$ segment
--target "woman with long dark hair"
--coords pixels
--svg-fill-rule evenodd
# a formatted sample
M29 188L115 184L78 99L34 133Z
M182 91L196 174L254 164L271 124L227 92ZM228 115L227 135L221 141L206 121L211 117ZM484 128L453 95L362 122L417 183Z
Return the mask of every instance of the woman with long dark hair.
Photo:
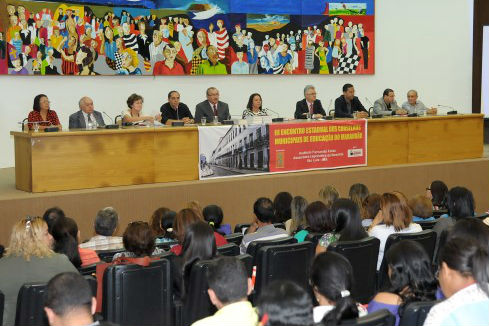
M433 210L439 210L446 209L446 201L448 192L448 188L446 184L442 181L438 180L436 180L431 183L429 188L426 189L426 193L427 197L431 200L433 208Z
M273 203L275 214L275 218L274 223L286 223L290 223L291 215L291 204L293 197L289 192L279 192L275 197Z

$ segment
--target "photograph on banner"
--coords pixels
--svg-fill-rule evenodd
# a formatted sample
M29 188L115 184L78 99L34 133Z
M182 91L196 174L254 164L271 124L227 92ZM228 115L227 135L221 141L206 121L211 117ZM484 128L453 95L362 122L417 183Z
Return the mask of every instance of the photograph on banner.
M232 126L199 126L199 175L200 179L206 179L224 177L232 177L265 173L269 172L269 140L268 125L255 125L247 126L236 125Z

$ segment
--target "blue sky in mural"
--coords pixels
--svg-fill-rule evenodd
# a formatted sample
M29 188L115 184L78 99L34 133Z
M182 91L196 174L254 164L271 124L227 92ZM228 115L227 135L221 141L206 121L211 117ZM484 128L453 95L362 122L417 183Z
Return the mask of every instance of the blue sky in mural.
M249 16L248 15L247 23L250 24L261 24L265 23L266 24L272 22L276 22L282 24L288 24L290 21L288 16L276 15L266 15L258 17L253 17L253 15Z
M236 13L243 13L266 14L301 14L301 1L295 0L230 0L230 8L231 12Z

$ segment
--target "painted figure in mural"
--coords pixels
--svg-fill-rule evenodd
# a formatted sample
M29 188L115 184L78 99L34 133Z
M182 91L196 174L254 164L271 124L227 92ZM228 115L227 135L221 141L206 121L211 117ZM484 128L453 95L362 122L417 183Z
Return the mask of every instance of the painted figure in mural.
M310 74L311 72L314 68L314 58L315 48L312 41L309 41L307 47L306 46L305 59L305 69L307 70L307 74Z
M201 65L199 66L199 70L200 74L208 75L213 74L227 74L226 66L223 63L219 62L219 58L218 49L217 48L211 45L207 47L207 53L208 59L203 61Z
M158 61L155 65L153 72L154 75L184 75L184 70L181 64L176 61L177 49L171 45L167 45L163 51L165 59L164 61Z
M57 51L61 53L62 59L62 73L65 75L73 75L78 74L78 67L76 63L76 58L78 45L78 41L77 37L73 35L69 35L69 40L66 36L63 40L58 46ZM60 47L67 42L68 43L67 47L63 49Z
M231 69L231 73L234 74L249 74L249 67L248 63L243 61L243 52L244 51L240 50L236 52L236 55L238 59L238 61L236 61L232 64Z
M93 49L86 46L82 46L79 50L76 55L76 61L75 61L78 67L78 74L81 75L97 75L94 71L94 63L96 55L94 50Z
M208 59L207 52L207 47L209 44L208 34L205 29L200 29L197 33L197 38L196 42L198 47L194 50L191 63L191 75L195 75L199 74L199 68L203 61L204 60Z
M140 69L139 67L138 69L139 61L137 54L134 50L128 48L123 50L121 54L122 58L122 68L119 72L120 74L127 75L141 75L142 73Z
M218 30L215 32L217 41L217 50L219 57L220 61L226 58L226 50L229 46L229 37L227 31L227 30L224 25L224 21L220 19L217 22Z
M327 57L329 53L329 50L324 46L324 42L320 40L319 45L320 46L316 49L315 54L316 56L319 60L319 66L320 64L319 73L322 74L329 74L329 70L327 62Z
M181 20L183 24L179 27L180 29L178 33L178 40L181 45L182 48L186 58L187 62L191 60L192 56L194 50L193 49L192 43L193 37L194 32L192 31L192 27L189 23L188 17Z
M162 33L158 30L154 30L153 33L153 41L149 46L149 52L151 64L154 66L155 63L164 59L163 52L163 50L167 43L163 41L162 37Z

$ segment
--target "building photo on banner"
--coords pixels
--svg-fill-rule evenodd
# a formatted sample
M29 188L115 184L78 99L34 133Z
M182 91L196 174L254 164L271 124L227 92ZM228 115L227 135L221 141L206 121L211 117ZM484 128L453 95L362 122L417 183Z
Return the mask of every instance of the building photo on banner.
M375 11L374 0L339 1L335 0L271 0L113 0L109 5L99 0L58 1L6 0L0 6L0 73L14 75L210 75L241 74L279 74L286 75L309 74L375 74Z

